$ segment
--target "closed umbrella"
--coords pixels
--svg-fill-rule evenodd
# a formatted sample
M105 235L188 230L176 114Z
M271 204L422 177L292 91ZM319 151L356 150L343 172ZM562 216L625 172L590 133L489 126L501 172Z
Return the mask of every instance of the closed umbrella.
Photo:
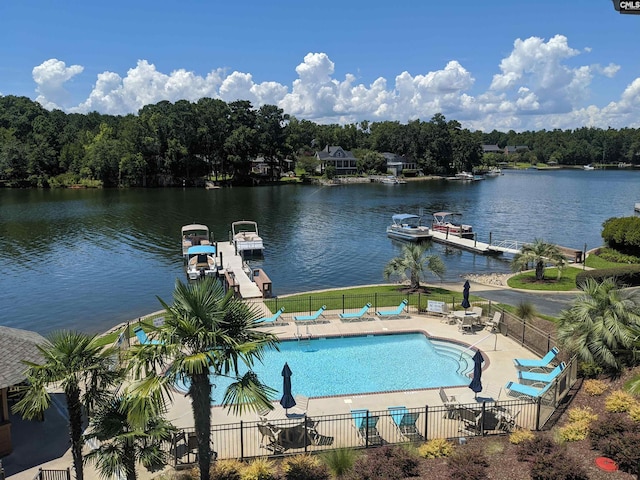
M291 390L291 377L292 373L287 363L286 362L282 370L283 382L283 395L280 401L281 406L286 410L295 406L296 402L292 395Z
M476 351L476 352L473 358L474 364L474 371L473 378L469 386L469 388L477 394L482 391L481 374L482 376L482 363L485 361L480 351Z
M468 280L464 283L463 290L463 299L461 305L465 310L471 306L469 300L469 295L470 285Z

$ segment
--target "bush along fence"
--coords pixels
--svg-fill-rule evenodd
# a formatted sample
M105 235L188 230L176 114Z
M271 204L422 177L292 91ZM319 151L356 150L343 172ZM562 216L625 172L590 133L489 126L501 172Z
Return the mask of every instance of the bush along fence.
M212 425L211 446L216 459L248 459L256 457L293 455L303 453L314 453L343 448L369 448L383 445L421 442L437 438L444 438L458 443L464 443L468 437L498 435L505 435L519 428L531 430L542 429L576 380L577 369L575 361L571 360L558 378L537 398L510 398L506 400L497 400L478 398L476 402L468 404L452 402L440 405L427 405L418 408L390 407L381 411L355 410L348 414L321 415L315 416L304 415L271 421L266 417L259 420L217 425ZM174 466L179 468L190 466L197 462L197 443L191 440L195 435L194 428L182 429L167 446Z

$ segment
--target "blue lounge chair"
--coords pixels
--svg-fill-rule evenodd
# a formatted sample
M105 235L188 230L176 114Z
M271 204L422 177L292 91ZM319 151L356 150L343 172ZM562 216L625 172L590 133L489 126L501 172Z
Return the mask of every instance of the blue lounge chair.
M386 310L377 311L376 314L377 315L384 318L397 318L403 315L404 310L408 303L408 299L404 299L398 306L395 310Z
M542 369L547 368L551 368L550 365L551 361L555 358L559 351L558 347L553 347L543 358L539 360L535 359L534 360L526 359L514 359L515 368L524 369L538 368Z
M285 308L281 307L275 314L270 317L265 317L258 320L258 323L273 323L277 321L281 315L285 310Z
M382 444L382 439L377 429L377 424L379 420L379 416L373 416L369 415L369 411L365 409L361 409L359 410L351 410L352 419L353 419L355 427L358 432L361 442L366 445L378 445Z
M326 309L326 306L324 305L318 309L314 314L310 315L298 315L293 317L294 322L295 321L306 322L314 322L318 320L322 315L323 317L323 313Z
M146 333L143 329L143 328L138 326L134 328L134 332L139 341L139 343L143 345L148 344L161 344L164 343L158 340L151 340L147 337Z
M529 397L535 399L542 397L549 389L554 382L547 383L543 388L537 388L532 386L526 385L521 384L516 382L509 382L505 387L509 395L515 397Z
M401 436L406 438L410 441L420 441L423 439L417 428L416 423L419 416L419 412L409 412L405 406L387 407L394 424Z
M367 303L359 312L353 313L343 313L339 315L340 319L343 320L361 320L367 317L365 317L368 311L371 306L371 303Z
M526 371L519 371L518 374L519 380L524 380L535 383L549 383L555 380L558 376L566 367L565 361L556 366L551 372L546 373L542 373Z

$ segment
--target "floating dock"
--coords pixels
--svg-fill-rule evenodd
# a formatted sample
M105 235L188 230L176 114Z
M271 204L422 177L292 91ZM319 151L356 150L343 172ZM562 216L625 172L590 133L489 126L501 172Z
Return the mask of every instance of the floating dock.
M219 272L220 277L223 277L229 287L234 289L237 295L244 299L251 298L265 298L265 289L268 289L267 297L271 295L271 282L261 269L256 269L247 273L242 256L236 253L233 243L227 242L218 242L217 246L222 269ZM249 275L263 279L260 283L262 290L258 285Z

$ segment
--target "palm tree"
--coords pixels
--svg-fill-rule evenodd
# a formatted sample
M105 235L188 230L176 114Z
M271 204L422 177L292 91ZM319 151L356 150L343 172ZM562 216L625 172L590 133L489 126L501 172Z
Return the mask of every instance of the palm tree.
M519 253L515 255L511 263L512 271L518 271L523 270L528 268L529 264L535 265L535 275L536 281L542 281L544 277L545 264L551 264L558 267L558 279L562 276L562 271L566 264L566 260L557 245L552 244L545 242L541 239L535 239L533 243L524 245Z
M581 286L582 292L575 300L570 308L561 312L558 325L558 334L560 342L570 353L577 354L581 361L596 364L618 373L622 367L622 361L625 356L631 356L637 347L637 340L640 333L640 292L622 289L616 283L614 279L607 278L600 283L590 278Z
M52 401L46 387L57 387L63 390L67 406L73 463L77 480L83 480L82 433L83 404L89 415L93 408L121 378L120 370L114 369L113 359L115 352L113 348L106 348L97 341L97 337L78 332L63 331L52 333L48 338L48 343L37 347L45 360L41 364L26 362L28 386L22 399L14 406L13 411L20 414L27 419L41 418Z
M389 279L392 276L398 276L402 282L409 280L410 284L410 288L416 290L420 288L420 282L427 270L441 279L445 272L445 267L441 258L436 255L427 255L427 246L423 244L409 244L402 247L401 255L390 260L386 265L383 272L385 279Z
M95 439L102 443L85 456L85 461L95 463L100 474L105 478L126 476L127 480L136 480L136 464L139 460L144 467L151 471L159 469L166 465L166 452L161 449L162 442L170 440L175 428L163 417L148 411L148 417L141 423L132 422L129 413L131 403L129 399L122 395L115 395L99 407L93 415L89 425L89 433L84 436L86 440Z
M262 360L265 349L277 346L277 338L272 334L258 331L259 312L245 303L234 298L230 290L226 295L220 281L207 277L195 283L186 285L177 279L171 306L159 299L165 310L165 323L155 331L159 343L134 346L131 350L136 381L131 391L137 403L132 409L132 415L142 418L148 406L169 398L172 386L179 380L189 385L187 394L191 399L199 455L198 459L201 480L209 480L211 422L211 405L212 377L228 377L235 380L224 393L223 404L236 414L248 409L271 408L269 395L273 395L275 390L263 384L251 369L256 360ZM246 374L240 375L241 369L247 369ZM166 372L162 376L156 372Z

